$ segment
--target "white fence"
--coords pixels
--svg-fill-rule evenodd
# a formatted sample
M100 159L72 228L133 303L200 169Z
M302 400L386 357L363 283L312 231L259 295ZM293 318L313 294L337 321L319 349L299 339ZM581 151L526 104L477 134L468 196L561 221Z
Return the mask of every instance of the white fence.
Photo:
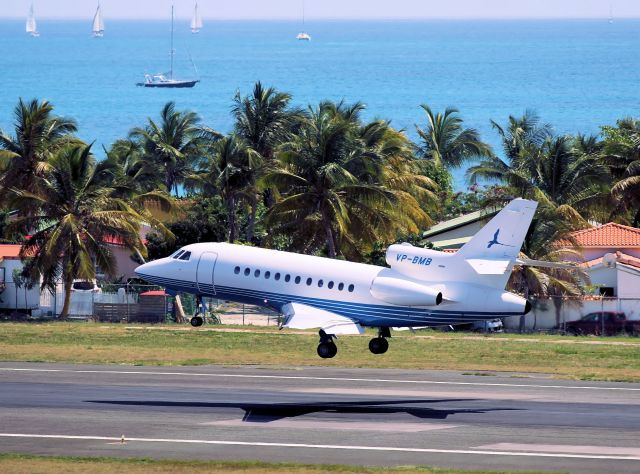
M531 331L557 328L562 329L564 323L578 320L590 313L602 311L611 311L624 312L629 320L640 320L640 299L614 298L590 297L583 298L577 297L559 297L544 299L532 299L533 309L525 318L524 330ZM511 317L504 320L505 330L520 330L520 317Z

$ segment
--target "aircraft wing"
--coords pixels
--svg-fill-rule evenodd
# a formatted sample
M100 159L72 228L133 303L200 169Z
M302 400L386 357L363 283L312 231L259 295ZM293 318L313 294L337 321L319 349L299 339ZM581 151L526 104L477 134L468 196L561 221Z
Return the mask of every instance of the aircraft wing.
M321 328L328 334L364 334L364 328L352 319L325 310L299 303L288 303L281 308L286 319L283 327L295 329L302 329Z

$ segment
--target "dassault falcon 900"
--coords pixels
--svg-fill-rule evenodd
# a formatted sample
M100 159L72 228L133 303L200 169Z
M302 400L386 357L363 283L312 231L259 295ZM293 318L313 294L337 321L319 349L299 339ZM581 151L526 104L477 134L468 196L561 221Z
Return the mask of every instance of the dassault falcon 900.
M170 293L183 292L196 294L200 312L202 296L267 307L283 314L283 327L300 329L319 328L320 341L317 350L319 357L330 358L337 354L336 335L362 334L365 327L378 328L378 335L369 342L371 353L380 354L387 352L391 328L413 328L449 325L527 314L532 305L519 295L504 290L514 265L560 266L549 262L519 260L518 255L536 209L537 202L515 198L455 254L401 244L391 245L385 254L390 268L273 250L223 243L200 243L187 245L168 257L144 264L136 269L137 275L147 281L164 286ZM198 313L190 320L193 327L202 325L203 317Z

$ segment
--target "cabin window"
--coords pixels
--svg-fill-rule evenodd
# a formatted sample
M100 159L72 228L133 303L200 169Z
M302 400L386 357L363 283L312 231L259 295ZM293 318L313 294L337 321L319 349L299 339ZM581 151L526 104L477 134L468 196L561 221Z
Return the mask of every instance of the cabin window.
M353 292L355 287L354 286L353 284L350 284L348 288L349 293L350 292Z
M285 282L289 282L291 278L289 274L285 275Z
M258 269L257 268L254 272L254 275L257 279L260 275L260 270Z
M241 273L240 272L240 267L238 266L237 265L234 269L234 273L237 274Z
M339 291L342 291L344 288L344 283L339 283L338 288Z
M174 254L173 257L175 259L177 259L183 252L184 254L184 250L180 250Z
M307 278L306 282L307 286L310 286L312 283L312 278Z
M245 268L244 273L245 276L249 276L250 272L250 268L246 267L248 268Z
M299 284L301 280L301 277L300 276L296 276L295 281L296 284Z
M190 251L186 251L188 252L184 252L179 258L180 260L187 261L190 259L191 253Z
M264 275L265 279L269 279L271 275L270 271L266 271Z
M274 278L277 282L278 280L279 282L281 275L280 273L276 273L274 276Z
M324 283L322 279L318 280L318 287L321 287L319 288L323 287Z
M334 282L332 281L331 280L328 284L328 288L331 289L333 289L334 285Z

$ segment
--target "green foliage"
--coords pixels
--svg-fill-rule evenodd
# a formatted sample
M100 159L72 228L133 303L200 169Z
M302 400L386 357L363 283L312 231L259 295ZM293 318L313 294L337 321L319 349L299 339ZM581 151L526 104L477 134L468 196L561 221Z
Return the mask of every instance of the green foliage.
M226 217L223 204L218 196L206 198L186 202L184 206L184 217L167 225L174 238L168 239L155 232L146 235L148 241L147 246L149 259L152 260L168 256L184 245L201 242L213 242L224 241L226 236Z

